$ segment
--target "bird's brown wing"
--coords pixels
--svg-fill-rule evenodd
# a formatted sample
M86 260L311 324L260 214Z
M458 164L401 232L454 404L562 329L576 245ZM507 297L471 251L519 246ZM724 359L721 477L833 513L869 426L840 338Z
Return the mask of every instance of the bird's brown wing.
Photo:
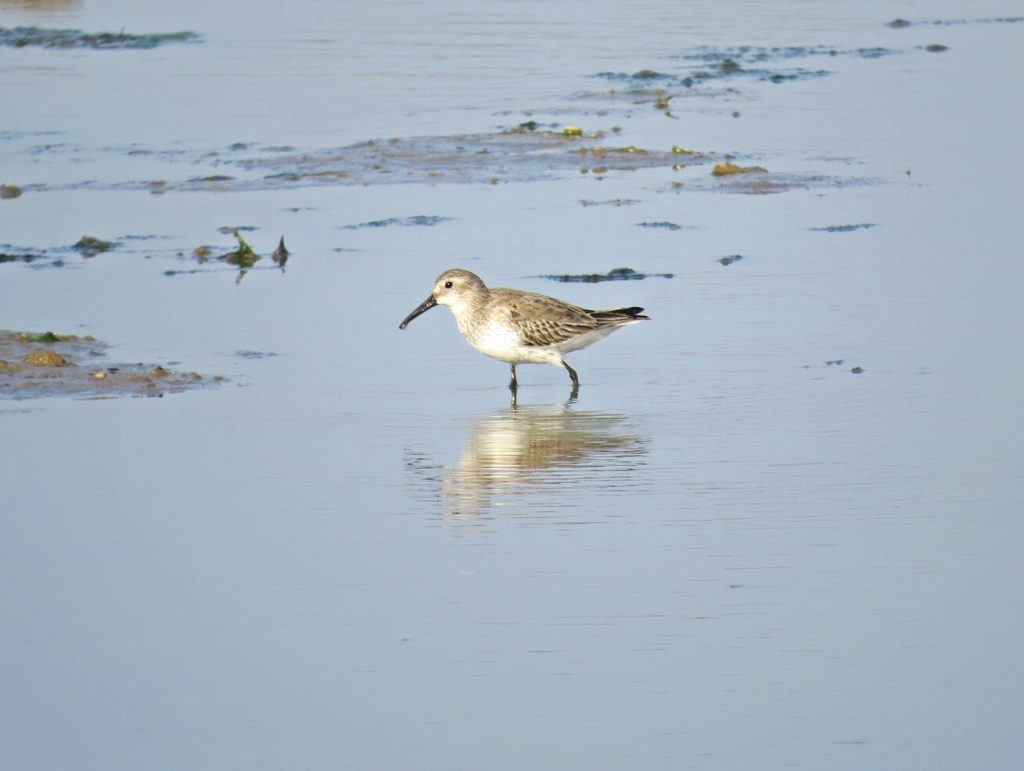
M535 346L555 345L594 329L601 325L587 310L540 295L527 295L519 296L509 307L510 319L524 345Z

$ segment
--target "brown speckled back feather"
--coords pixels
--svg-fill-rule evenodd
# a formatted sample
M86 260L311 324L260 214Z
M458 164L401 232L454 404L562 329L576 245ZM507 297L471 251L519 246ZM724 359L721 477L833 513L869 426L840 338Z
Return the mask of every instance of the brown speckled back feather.
M604 327L610 327L641 320L648 320L641 313L644 308L636 307L597 311L582 308L535 293L491 289L491 303L504 303L508 307L512 324L518 331L522 345L533 346L556 345L590 331Z

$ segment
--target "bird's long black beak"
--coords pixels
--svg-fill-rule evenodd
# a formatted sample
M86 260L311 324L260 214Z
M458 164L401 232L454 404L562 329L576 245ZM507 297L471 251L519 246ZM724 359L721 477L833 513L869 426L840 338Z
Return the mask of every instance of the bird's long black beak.
M437 305L437 300L431 295L407 316L400 325L399 328L404 330L411 321L428 310Z

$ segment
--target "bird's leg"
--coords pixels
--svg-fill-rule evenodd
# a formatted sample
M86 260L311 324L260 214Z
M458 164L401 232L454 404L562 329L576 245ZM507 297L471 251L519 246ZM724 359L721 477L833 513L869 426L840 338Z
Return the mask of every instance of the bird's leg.
M570 399L577 399L579 388L579 380L576 371L567 363L563 359L562 363L569 373L572 383L572 389L570 395Z
M509 384L509 389L511 393L511 405L514 409L517 405L517 391L518 387L515 369L515 364L511 364L511 380Z

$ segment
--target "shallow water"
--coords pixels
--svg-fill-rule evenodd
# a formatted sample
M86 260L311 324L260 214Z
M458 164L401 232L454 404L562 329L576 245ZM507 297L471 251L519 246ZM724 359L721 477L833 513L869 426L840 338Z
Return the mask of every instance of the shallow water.
M32 251L37 261L0 263L0 328L92 335L111 344L110 358L226 376L221 386L159 399L0 399L4 639L0 757L5 768L55 768L1015 768L1022 751L1022 442L1018 218L1021 24L1012 3L905 3L897 13L915 24L894 30L890 3L536 3L236 4L137 4L0 2L2 25L140 33L195 31L202 41L135 50L0 49L3 172L24 194L0 203L0 252ZM777 193L729 192L702 166L526 173L512 160L493 183L440 178L191 191L151 187L238 169L232 158L345 148L364 141L492 134L528 121L604 132L605 145L696 149L798 181ZM574 402L564 370L522 366L518 409L510 408L506 367L467 348L444 308L396 329L445 267L469 267L490 283L550 293L590 307L641 304L653 318L570 358L583 383ZM723 56L741 46L815 49L765 64L802 77L777 83L745 75L668 88L670 112L603 73L654 71L682 79L708 46ZM234 225L264 258L250 271L190 256L199 245L232 250ZM621 267L673 278L562 284L541 276L601 273ZM87 259L69 249L84 233L117 242L115 250ZM293 254L283 272L269 258L282 234ZM848 52L884 47L886 56L822 55L818 46Z

